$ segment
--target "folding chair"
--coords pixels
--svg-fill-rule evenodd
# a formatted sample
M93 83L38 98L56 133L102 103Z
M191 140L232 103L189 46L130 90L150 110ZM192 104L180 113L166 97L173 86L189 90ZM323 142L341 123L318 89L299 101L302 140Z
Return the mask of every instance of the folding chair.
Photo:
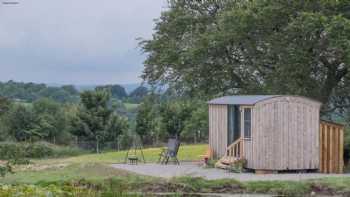
M163 149L159 156L160 156L158 162L159 163L164 164L168 164L169 160L172 159L175 163L179 165L180 164L177 158L177 154L180 146L180 141L176 139L172 138L171 137L168 141L168 144L166 149Z

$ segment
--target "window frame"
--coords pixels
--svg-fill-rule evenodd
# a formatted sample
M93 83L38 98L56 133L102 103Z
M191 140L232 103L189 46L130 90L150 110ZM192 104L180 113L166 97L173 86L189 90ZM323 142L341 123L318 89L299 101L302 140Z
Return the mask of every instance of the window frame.
M239 105L228 105L228 133L227 138L228 144L230 144L241 138L241 110ZM230 141L230 136L229 138L230 133L232 136L233 141ZM235 139L235 134L239 136ZM233 116L231 115L234 114ZM233 125L233 129L232 127ZM234 113L231 113L232 112ZM232 118L233 117L235 118ZM232 131L234 132L231 132Z
M253 107L251 106L241 106L241 133L242 139L247 140L251 140L252 138L252 133L253 117ZM245 127L246 120L245 119L245 110L248 109L250 110L250 136L246 136Z

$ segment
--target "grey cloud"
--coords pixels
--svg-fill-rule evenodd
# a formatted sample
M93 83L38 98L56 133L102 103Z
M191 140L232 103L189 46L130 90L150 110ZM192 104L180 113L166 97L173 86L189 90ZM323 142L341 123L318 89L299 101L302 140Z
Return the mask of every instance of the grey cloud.
M28 81L52 83L73 83L80 84L103 83L124 83L140 81L138 77L142 71L142 63L144 56L138 51L136 37L148 38L152 35L153 19L158 18L165 5L165 0L131 0L125 1L113 0L19 0L19 5L0 5L0 80L7 80L12 79L20 81Z

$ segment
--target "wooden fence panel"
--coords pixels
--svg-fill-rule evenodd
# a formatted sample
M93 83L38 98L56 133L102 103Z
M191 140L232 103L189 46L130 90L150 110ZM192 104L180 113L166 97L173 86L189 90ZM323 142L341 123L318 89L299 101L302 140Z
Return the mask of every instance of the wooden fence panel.
M334 123L325 121L321 121L320 124L320 172L325 173L343 173L344 162L343 158L344 134L344 126L339 124Z

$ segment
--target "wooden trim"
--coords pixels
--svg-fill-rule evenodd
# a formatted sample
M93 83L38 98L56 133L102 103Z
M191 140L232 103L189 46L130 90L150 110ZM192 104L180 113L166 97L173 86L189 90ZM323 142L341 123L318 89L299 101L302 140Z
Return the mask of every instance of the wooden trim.
M241 158L243 157L244 151L244 140L243 142L242 138L240 138L238 139L227 147L226 152L226 156L230 157Z
M345 127L345 125L340 123L333 122L328 120L322 120L321 118L320 123L321 123L325 125L336 126L341 127Z
M255 106L243 105L245 106L240 106L241 118L241 138L245 140L250 140L252 139L253 119L253 107ZM245 128L243 127L245 127L244 116L244 110L246 109L250 109L251 111L250 117L251 125L250 137L249 138L245 137L244 132Z
M344 128L342 128L340 129L339 138L339 158L340 162L339 167L340 165L339 173L343 173L344 167L344 157L343 159L344 155Z
M325 173L343 173L344 163L343 156L344 152L343 148L344 144L344 126L339 124L333 124L327 121L321 121L320 124L320 161L320 172Z

